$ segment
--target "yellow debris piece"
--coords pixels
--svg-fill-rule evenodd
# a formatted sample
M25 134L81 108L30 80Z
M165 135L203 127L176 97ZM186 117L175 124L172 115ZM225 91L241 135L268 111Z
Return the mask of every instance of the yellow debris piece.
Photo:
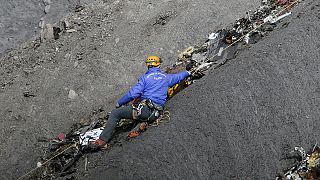
M180 52L179 59L182 60L183 60L189 57L191 57L191 56L195 49L193 46L191 46L186 49L181 53Z

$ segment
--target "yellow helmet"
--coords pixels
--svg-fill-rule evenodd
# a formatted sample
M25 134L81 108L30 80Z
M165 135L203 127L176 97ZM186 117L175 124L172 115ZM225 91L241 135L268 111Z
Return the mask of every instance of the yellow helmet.
M160 65L162 61L161 60L158 56L150 56L146 59L145 64L146 62L146 66L151 67L149 66L156 67Z

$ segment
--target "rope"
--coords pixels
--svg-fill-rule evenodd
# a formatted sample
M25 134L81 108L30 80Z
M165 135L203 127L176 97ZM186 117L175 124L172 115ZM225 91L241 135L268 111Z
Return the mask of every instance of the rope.
M248 35L249 35L254 32L259 28L266 24L268 22L264 22L254 28L246 34L242 36L238 39L223 49L221 52L223 52L240 41ZM295 0L295 1L288 5L280 11L278 13L277 12L275 16L278 16L285 11L290 8L295 4L299 2L301 0ZM219 53L215 54L214 56L207 60L207 62L211 62L209 61L216 57L217 57Z
M55 158L62 154L68 150L73 147L77 147L76 146L77 143L75 143L71 145L62 151L46 161L39 166L31 170L22 176L17 179L18 180L20 180L27 176L33 172L49 162Z
M170 112L168 111L164 111L160 117L151 124L150 125L155 127L159 125L160 123L169 121L170 119Z

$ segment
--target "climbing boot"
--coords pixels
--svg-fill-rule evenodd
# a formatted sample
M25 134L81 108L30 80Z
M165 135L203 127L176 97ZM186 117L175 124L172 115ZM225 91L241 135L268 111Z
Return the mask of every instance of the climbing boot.
M103 150L107 148L108 146L106 142L99 138L100 139L98 139L94 141L89 142L89 146L88 144L90 150L96 151L99 150Z
M128 135L129 138L133 138L139 136L140 134L141 133L145 131L147 127L147 123L145 122L141 122L143 123L140 123L131 131L130 132Z

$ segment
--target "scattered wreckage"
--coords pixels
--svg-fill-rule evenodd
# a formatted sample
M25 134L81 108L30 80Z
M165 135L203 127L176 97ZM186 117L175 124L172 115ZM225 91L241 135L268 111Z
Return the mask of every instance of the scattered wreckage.
M240 47L255 43L265 36L276 27L276 23L280 20L291 14L290 9L300 1L284 0L262 0L262 4L255 12L246 12L246 17L239 19L229 28L223 29L209 35L208 39L203 45L196 47L189 47L179 55L178 62L172 66L167 68L166 72L171 73L175 73L185 69L192 70L193 74L185 80L170 88L168 92L168 97L170 98L180 91L205 75L208 69L215 69L221 66L231 59L235 58L237 51ZM28 176L30 177L32 172L37 171L36 175L34 175L34 179L53 179L61 176L65 176L75 172L74 165L83 155L91 151L88 147L88 143L97 139L101 133L108 117L103 109L93 113L89 121L82 123L74 124L69 133L65 134L59 134L57 138L48 140L41 140L49 143L49 147L40 162L38 162L36 168L18 179L22 179ZM138 122L131 120L121 120L117 127L115 135L128 131L136 126ZM169 118L169 114L163 114L160 119L155 122L157 124L161 121ZM292 175L297 170L290 170L291 177L295 177ZM308 161L315 155L311 156ZM318 160L316 165L318 168Z
M294 153L298 153L298 156L295 157L300 160L293 166L283 174L276 177L276 180L313 180L320 179L320 147L316 144L312 149L310 152L306 153L304 149L301 147L295 147L294 151L290 152L293 154Z

